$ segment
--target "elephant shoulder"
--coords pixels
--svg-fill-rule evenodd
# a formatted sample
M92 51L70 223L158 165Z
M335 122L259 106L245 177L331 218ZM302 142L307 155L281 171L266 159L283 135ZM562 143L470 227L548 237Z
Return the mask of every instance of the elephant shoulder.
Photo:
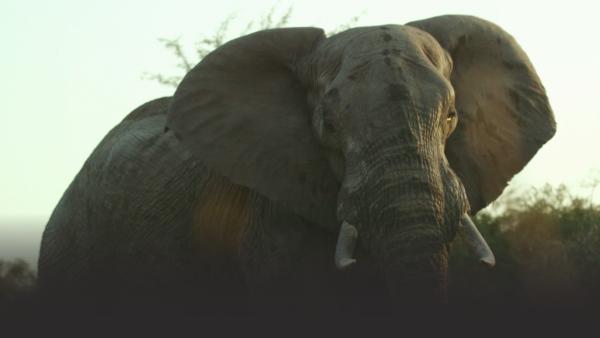
M171 177L176 168L191 166L184 150L179 149L177 140L172 132L165 132L166 113L170 100L169 96L148 102L135 109L117 125L111 129L94 149L75 178L74 185L79 187L83 190L88 190L92 187L101 187L105 191L135 191L147 188Z
M79 255L92 249L102 236L109 236L111 225L119 225L121 235L125 237L128 231L132 233L136 232L135 224L146 225L152 222L146 215L154 213L152 206L164 204L165 200L175 203L187 198L192 200L194 180L201 180L203 171L177 147L177 140L172 132L165 132L166 112L170 98L162 98L144 104L134 110L124 119L107 133L91 153L63 195L48 221L44 234L39 264L46 273L46 267L57 261L67 261L67 257L76 257L70 250L75 250Z
M155 99L145 103L135 109L125 117L123 121L132 121L142 119L148 117L159 115L166 115L169 105L171 101L172 97L164 97Z
M135 109L129 114L103 138L87 160L85 165L104 172L119 173L128 173L132 166L139 167L147 163L157 165L156 160L175 156L179 160L185 159L186 152L181 149L175 149L177 142L173 134L165 130L168 108L172 97L163 97L143 104Z

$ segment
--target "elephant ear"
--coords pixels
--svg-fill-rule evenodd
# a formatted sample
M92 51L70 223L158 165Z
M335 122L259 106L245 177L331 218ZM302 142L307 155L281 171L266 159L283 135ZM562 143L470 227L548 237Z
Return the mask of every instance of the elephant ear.
M316 28L288 28L261 31L228 42L208 55L186 75L176 90L168 114L167 127L175 132L180 141L206 166L237 184L247 187L280 204L311 221L334 227L338 184L311 129L311 112L308 107L305 87L298 78L296 67L303 58L308 56L325 37L324 32Z
M476 213L499 196L511 178L525 166L543 144L553 137L556 127L553 113L548 101L544 88L529 59L513 37L496 25L481 19L469 16L441 16L406 24L425 31L432 35L450 55L454 64L450 79L455 91L458 126L447 142L446 154L452 168L462 181L468 196L472 213Z

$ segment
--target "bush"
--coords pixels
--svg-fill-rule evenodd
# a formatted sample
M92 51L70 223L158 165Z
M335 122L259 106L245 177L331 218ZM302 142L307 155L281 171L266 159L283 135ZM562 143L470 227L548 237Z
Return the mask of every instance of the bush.
M17 260L10 261L0 260L0 302L12 301L32 291L35 284L35 275L31 268L24 260L16 259Z
M503 210L494 215L488 212L481 212L474 220L496 255L497 266L489 272L474 263L474 258L469 254L460 240L455 243L450 259L450 276L451 298L455 300L476 302L495 303L514 302L541 305L588 305L600 301L600 294L597 287L600 283L600 207L589 200L571 196L563 185L556 188L547 185L541 189L533 189L517 196L513 193L495 208Z

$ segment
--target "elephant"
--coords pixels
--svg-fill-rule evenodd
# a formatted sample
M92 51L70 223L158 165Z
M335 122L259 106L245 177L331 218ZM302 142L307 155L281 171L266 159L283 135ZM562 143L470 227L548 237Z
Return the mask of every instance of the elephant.
M138 107L109 132L91 154L58 203L44 231L38 265L40 290L52 301L123 306L170 304L174 308L221 313L251 313L255 311L392 311L409 304L435 305L447 303L448 255L455 236L462 233L480 262L493 266L494 256L470 218L500 195L509 182L556 132L556 122L544 88L530 60L514 38L494 23L472 16L446 15L408 23L352 28L328 37L321 28L307 27L267 29L234 39L214 50L187 73L171 97L157 99Z

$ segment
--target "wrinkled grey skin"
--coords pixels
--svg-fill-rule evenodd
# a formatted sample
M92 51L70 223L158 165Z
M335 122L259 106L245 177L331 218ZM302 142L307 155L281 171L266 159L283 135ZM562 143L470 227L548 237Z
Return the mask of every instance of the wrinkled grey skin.
M40 285L49 295L108 304L165 301L209 311L253 311L259 309L318 309L328 311L388 309L401 304L445 302L448 248L456 233L460 217L467 212L473 214L495 199L515 175L555 132L554 118L542 85L527 57L512 37L493 24L473 17L444 16L407 24L354 28L328 38L317 28L296 28L262 31L231 41L209 55L185 77L173 97L156 100L139 107L112 130L94 151L57 206L44 233L39 264ZM348 271L337 271L332 263L337 231L344 220L358 227L357 264Z

